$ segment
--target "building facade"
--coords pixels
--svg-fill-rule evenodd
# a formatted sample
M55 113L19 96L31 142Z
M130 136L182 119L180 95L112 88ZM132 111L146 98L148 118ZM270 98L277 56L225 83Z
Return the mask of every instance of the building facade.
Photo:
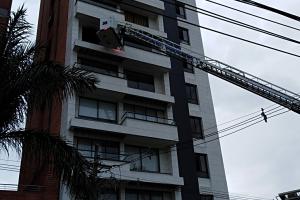
M112 17L116 22L130 24L134 27L168 39L179 44L185 49L195 51L195 56L204 55L200 29L184 22L199 23L197 13L186 9L185 3L196 6L195 0L182 1L138 0L115 1L109 0L42 0L40 13L37 40L48 44L46 58L67 65L75 65L93 73L100 81L95 92L83 95L79 94L76 98L70 99L62 105L54 105L51 110L43 113L35 113L28 121L28 126L35 128L48 128L51 132L59 134L69 142L73 143L87 159L99 159L106 170L99 174L101 178L114 180L113 186L107 185L100 189L99 199L112 200L202 200L219 199L215 191L227 192L227 186L219 141L204 143L218 136L206 138L208 134L217 131L213 105L207 73L194 69L186 62L162 53L144 43L129 37L123 38L124 47L116 49L110 49L102 46L96 34L102 21ZM43 176L32 177L28 165L23 161L19 183L26 185L48 185L42 195L44 199L57 199L66 200L70 199L68 192L58 179L45 172Z

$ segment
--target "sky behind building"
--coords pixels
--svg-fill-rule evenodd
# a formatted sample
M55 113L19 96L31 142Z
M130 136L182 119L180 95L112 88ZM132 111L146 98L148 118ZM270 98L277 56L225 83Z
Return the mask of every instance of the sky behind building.
M250 194L272 198L280 192L299 188L300 178L299 166L300 162L297 154L300 152L300 129L299 124L300 116L290 112L269 120L269 123L261 123L230 136L221 139L222 150L229 191L236 193ZM300 82L298 77L300 73L299 63L300 59L295 57L259 47L208 31L202 30L204 49L207 56L219 60L291 90L297 93L300 92ZM261 107L267 107L273 103L217 78L210 76L211 85L218 124L251 113L259 111ZM258 42L298 54L300 54L300 49L299 45L268 36L207 17L200 15L200 24L209 27ZM272 31L295 39L299 38L300 32L280 26L220 7L203 0L198 0L199 7ZM300 28L300 23L263 10L249 6L230 0L215 0L233 7L278 21L288 25ZM278 1L270 0L257 0L258 2L272 6L294 14L300 13L300 2L293 0ZM38 18L39 0L14 0L13 10L23 3L28 10L28 19L35 27L35 32ZM17 173L0 170L0 183L14 183L17 179ZM231 124L227 124L218 128L225 128ZM8 159L16 159L14 156Z

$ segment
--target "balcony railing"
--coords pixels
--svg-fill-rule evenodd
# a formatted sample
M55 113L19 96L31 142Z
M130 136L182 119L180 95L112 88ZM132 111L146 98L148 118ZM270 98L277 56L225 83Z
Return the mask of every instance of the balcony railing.
M174 120L173 119L161 118L161 117L145 115L137 113L130 112L126 112L122 115L120 124L124 124L122 123L127 119L133 119L145 121L150 122L156 123L169 125L174 126L176 125Z

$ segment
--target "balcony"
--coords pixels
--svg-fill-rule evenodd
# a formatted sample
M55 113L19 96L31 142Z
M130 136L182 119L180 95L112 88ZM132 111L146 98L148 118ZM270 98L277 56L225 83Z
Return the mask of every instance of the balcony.
M95 156L95 151L77 149L79 150L85 158L92 162L97 162L101 161L103 172L101 172L101 178L111 178L112 173L115 177L117 179L125 181L138 181L146 183L155 183L160 184L175 185L180 186L184 184L183 179L177 175L173 175L172 173L165 173L162 171L158 172L154 172L132 171L130 168L130 162L125 159L131 155L125 154L121 154L109 153L109 154L101 152L96 153L100 156ZM119 167L113 167L111 166L121 166ZM170 164L172 163L167 163Z
M124 115L121 122L119 124L106 122L105 121L93 120L85 118L72 118L70 121L70 129L83 129L94 130L99 131L99 135L101 132L108 133L113 135L118 136L122 135L131 140L135 140L140 142L144 142L146 143L150 141L155 142L158 144L164 140L165 140L164 144L168 144L167 140L171 143L178 141L178 135L177 128L174 124L162 123L157 123L150 121L142 120Z
M100 81L97 85L98 88L101 89L112 91L123 94L127 94L129 95L136 96L153 100L160 101L167 103L173 103L175 102L174 97L165 94L137 89L128 87L126 76L125 74L121 73L103 73L103 72L91 69L91 67L82 65L77 65L80 67L87 70L94 72L95 77Z

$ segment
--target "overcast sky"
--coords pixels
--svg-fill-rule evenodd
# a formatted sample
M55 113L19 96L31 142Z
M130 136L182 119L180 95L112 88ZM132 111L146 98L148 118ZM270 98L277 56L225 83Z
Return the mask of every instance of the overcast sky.
M272 119L267 123L262 123L221 140L224 161L228 185L230 192L262 196L273 198L279 193L300 188L300 161L298 153L300 153L300 116L293 113L288 113ZM220 60L252 74L296 92L300 92L300 82L299 78L300 70L300 58L286 55L213 33L202 29L204 49L207 56ZM272 104L272 103L237 87L216 78L210 77L217 121L221 123L259 110ZM265 44L289 51L300 55L300 45L277 39L203 16L199 16L201 25L206 26ZM199 6L203 8L289 37L300 40L300 32L267 22L214 5L204 0L197 0ZM222 3L293 26L300 28L300 22L293 21L266 11L239 3L232 0L215 0ZM300 0L256 0L259 2L299 15L300 11ZM28 11L28 18L33 24L37 23L39 4L37 0L14 0L13 10L24 1ZM17 174L0 171L0 183L6 183L16 182Z

